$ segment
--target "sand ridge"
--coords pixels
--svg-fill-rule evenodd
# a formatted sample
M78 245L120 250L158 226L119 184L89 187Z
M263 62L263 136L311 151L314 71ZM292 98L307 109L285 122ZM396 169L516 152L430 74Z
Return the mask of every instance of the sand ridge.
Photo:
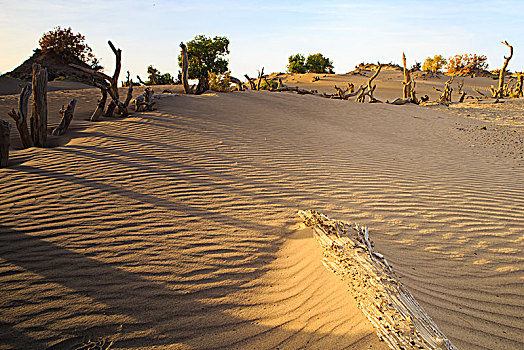
M264 348L383 348L367 321L352 304L352 296L320 263L321 252L311 236L297 229L297 209L320 209L330 216L369 225L378 250L386 254L398 275L442 330L460 348L522 348L524 326L522 236L524 209L522 167L516 162L468 146L456 123L474 128L484 123L438 110L410 106L364 105L300 95L254 92L161 98L157 111L94 123L86 122L99 94L95 89L50 93L50 107L55 109L73 96L80 100L70 139L54 148L12 151L12 166L2 170L0 274L2 332L0 338L4 348L63 346L90 336L114 340L114 348L146 348L154 344L168 348L243 348L257 346ZM0 112L11 107L17 96L3 97Z

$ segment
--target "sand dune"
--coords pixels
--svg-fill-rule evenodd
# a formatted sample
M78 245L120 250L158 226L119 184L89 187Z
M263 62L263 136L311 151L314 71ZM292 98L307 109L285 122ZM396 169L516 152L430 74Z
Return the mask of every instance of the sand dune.
M378 250L386 255L401 279L452 342L461 349L521 349L524 345L524 261L523 257L524 197L522 159L507 153L496 153L501 148L484 139L486 122L436 108L362 104L283 93L251 92L161 98L157 111L94 123L86 122L99 94L95 89L49 93L51 111L72 97L79 99L77 115L68 138L54 141L58 148L13 150L10 167L1 171L0 315L2 348L44 347L66 348L93 338L114 341L113 348L270 348L348 348L355 349L384 348L344 285L320 264L321 252L309 231L300 229L297 209L316 209L331 216L368 225ZM0 102L0 116L16 104L16 96L4 96ZM498 126L512 135L523 135L519 126ZM518 155L523 144L508 145ZM492 134L504 132L487 125Z

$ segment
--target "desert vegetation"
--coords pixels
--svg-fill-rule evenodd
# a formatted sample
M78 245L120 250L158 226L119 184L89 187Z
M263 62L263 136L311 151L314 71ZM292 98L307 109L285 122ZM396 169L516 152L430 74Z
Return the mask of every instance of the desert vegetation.
M301 54L296 54L288 57L288 61L289 63L287 67L289 73L295 73L327 73L331 74L334 73L333 68L333 62L322 54L318 53L316 54L312 54L307 57L307 59Z

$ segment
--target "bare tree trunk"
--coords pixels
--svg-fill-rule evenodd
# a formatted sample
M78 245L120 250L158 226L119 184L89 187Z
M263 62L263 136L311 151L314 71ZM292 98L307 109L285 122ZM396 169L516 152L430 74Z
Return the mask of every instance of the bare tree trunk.
M207 77L200 77L198 83L195 93L195 95L200 95L209 90L210 89L209 85L209 81Z
M32 139L29 133L27 123L28 101L32 91L31 85L25 85L22 90L19 97L19 110L17 113L14 109L7 114L12 117L15 121L22 144L24 148L32 147Z
M7 167L8 165L9 156L10 138L10 132L11 126L7 121L0 120L0 168Z
M47 84L48 78L47 69L42 67L38 64L34 63L33 66L32 82L33 96L33 104L31 122L31 130L33 145L37 147L45 147L47 136Z
M62 106L62 108L59 112L62 116L61 122L60 122L59 126L55 128L52 132L52 135L57 136L63 135L67 130L73 118L75 108L77 100L73 99L67 106L67 107Z
M504 96L504 85L505 73L508 65L513 55L513 47L506 41L502 42L502 44L506 45L510 50L510 56L508 57L504 56L505 59L504 64L499 74L499 86L494 97L499 98L503 98Z
M131 78L129 81L128 91L127 94L126 99L124 102L124 106L127 108L132 99L133 87L133 82Z
M188 66L189 68L188 59L187 46L182 42L181 41L180 46L182 50L183 63L182 70L182 83L186 94L190 94L191 92L188 81Z

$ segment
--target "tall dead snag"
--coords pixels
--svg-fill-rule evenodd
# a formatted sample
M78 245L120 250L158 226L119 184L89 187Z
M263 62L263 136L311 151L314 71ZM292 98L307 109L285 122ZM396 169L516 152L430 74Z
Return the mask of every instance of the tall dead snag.
M503 98L504 96L504 85L505 73L508 65L513 55L513 47L506 41L505 41L501 43L505 45L510 49L510 53L509 57L504 56L505 61L503 66L499 74L499 86L496 92L493 97L498 98Z
M121 49L116 49L112 42L108 40L108 44L115 55L116 64L115 65L115 70L113 76L111 77L104 73L70 63L70 66L92 75L93 77L102 79L105 83L95 84L102 90L102 97L97 107L98 112L99 107L104 108L105 103L104 101L104 106L99 106L103 100L104 90L108 93L112 100L107 107L105 114L106 117L112 117L115 109L118 109L120 115L125 117L129 114L126 105L119 100L118 84L118 80L121 68L121 59L122 53ZM97 111L92 115L94 116Z
M251 90L256 90L256 86L253 80L255 80L251 78L246 74L244 75L248 82L249 82Z
M33 98L32 113L30 123L33 145L37 147L45 147L47 136L47 86L48 78L47 69L42 67L38 64L33 64L32 81Z
M8 166L9 152L10 142L10 132L11 126L7 121L0 120L0 168Z
M27 148L32 147L33 143L28 128L27 123L28 101L32 91L31 85L28 84L24 86L20 94L19 99L19 110L17 113L14 109L10 112L8 114L15 122L23 147L23 148Z
M460 98L458 102L460 103L464 102L464 100L466 96L467 95L465 91L462 90L462 89L464 85L464 80L461 81L463 82L457 82L458 90L459 95L460 93Z
M62 106L61 110L59 112L62 116L61 122L60 122L59 126L55 128L52 132L52 135L57 136L63 135L67 130L73 118L75 108L77 100L73 99L67 106L67 107Z
M191 90L189 86L188 79L188 71L189 67L188 58L187 46L182 42L181 41L180 46L180 47L182 51L183 62L182 71L182 82L184 89L185 94L191 94Z
M412 89L411 85L412 83L409 70L407 69L406 64L406 57L404 52L403 54L403 71L404 75L403 88L403 99L409 98L411 94L411 89Z

